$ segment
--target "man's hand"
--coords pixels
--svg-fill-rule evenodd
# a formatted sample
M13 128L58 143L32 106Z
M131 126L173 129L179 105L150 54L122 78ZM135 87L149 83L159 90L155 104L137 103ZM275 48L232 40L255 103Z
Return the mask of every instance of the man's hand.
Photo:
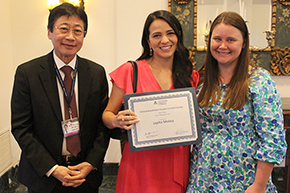
M52 176L53 176L60 181L61 181L64 186L71 186L76 187L83 183L85 180L86 179L75 181L71 181L66 178L70 178L72 176L76 176L80 175L80 171L75 171L71 170L66 167L62 166L59 166L53 171Z
M94 167L89 163L88 162L84 162L74 166L68 166L69 174L71 175L67 176L64 176L64 180L65 179L62 184L64 186L70 186L77 187L81 185L85 180L86 177L91 171Z

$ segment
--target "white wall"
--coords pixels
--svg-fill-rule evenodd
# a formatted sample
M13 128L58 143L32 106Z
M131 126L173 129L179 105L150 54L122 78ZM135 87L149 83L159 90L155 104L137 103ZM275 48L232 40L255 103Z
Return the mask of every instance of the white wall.
M99 0L85 0L85 9L88 15L89 19L88 33L85 39L84 45L79 55L97 62L103 65L108 73L124 62L130 59L136 59L141 53L141 36L145 19L149 13L159 9L168 9L168 0L148 0L144 1L120 0L103 1ZM10 99L14 73L16 68L19 64L34 58L48 53L52 48L51 42L48 40L46 27L47 23L47 18L49 13L46 0L38 1L33 0L19 1L2 0L0 9L1 43L0 48L1 54L0 61L1 68L0 75L1 79L0 114L0 133L10 128ZM120 152L119 141L112 140L106 158L106 162L119 162L120 158ZM278 89L282 96L286 97L290 97L290 89L286 82L290 82L290 77L279 77L274 79L277 81ZM11 146L14 150L14 163L18 161L19 149L14 141Z
M0 73L1 81L0 83L2 96L1 94L0 110L1 108L0 115L0 131L1 131L9 127L10 123L10 109L9 104L12 82L12 78L11 76L13 72L12 60L12 48L11 44L12 38L11 33L10 35L11 29L10 6L10 0L5 0L0 8L0 18L6 18L0 20L1 31L0 42L1 42L0 47L0 54L1 52L0 62L1 68Z
M10 13L10 0L1 0L0 15L0 24L1 28L0 43L1 41L0 47L0 51L1 55L0 60L0 75L1 79L0 84L1 91L0 102L0 135L5 132L10 130L10 100L11 92L13 81L14 68L13 61L13 54L12 37L11 33L12 29L12 25ZM11 165L12 165L18 162L19 153L19 149L16 143L14 142L11 136L11 144L6 144L7 146L11 145L11 147L14 150L12 156ZM6 170L8 169L10 168L6 168Z

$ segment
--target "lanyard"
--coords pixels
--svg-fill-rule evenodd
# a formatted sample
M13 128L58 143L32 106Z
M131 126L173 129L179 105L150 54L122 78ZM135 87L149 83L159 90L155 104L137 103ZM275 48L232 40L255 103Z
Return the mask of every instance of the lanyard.
M69 97L68 94L64 84L64 82L61 77L60 73L55 63L55 67L57 76L58 79L65 96L66 100L67 100L70 111L70 116L71 114L71 103L73 96L74 91L74 87L76 79L76 75L78 66L78 60L76 60L76 62L73 76L70 95Z

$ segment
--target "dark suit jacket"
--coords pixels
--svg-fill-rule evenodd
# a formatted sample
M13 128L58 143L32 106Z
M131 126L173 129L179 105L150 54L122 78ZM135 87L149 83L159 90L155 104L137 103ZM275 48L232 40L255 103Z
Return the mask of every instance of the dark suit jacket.
M12 119L12 132L22 151L18 174L18 180L25 185L35 191L42 192L50 192L55 186L57 181L53 176L47 177L46 174L57 162L58 157L62 154L63 133L61 126L62 117L58 91L56 73L54 65L53 52L44 56L34 59L19 66L16 71L11 103ZM105 154L109 143L109 139L103 132L105 129L102 122L102 113L106 106L108 99L108 86L105 71L103 67L89 60L78 57L78 103L80 128L81 150L81 160L88 162L99 170L94 170L89 174L94 173L92 180L86 179L94 187L100 186L102 179L102 166Z

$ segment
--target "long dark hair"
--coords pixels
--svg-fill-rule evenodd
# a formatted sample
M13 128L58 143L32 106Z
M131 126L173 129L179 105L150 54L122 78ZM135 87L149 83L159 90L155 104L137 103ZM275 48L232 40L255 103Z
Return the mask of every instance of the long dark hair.
M219 86L219 71L218 64L217 60L213 57L210 50L212 34L213 29L219 24L222 23L233 26L239 30L243 36L244 46L241 51L237 64L234 70L234 73L228 86L226 94L225 99L222 105L223 107L228 108L238 109L244 106L248 98L248 94L249 76L248 74L250 65L249 44L249 34L248 29L244 20L240 15L234 12L223 12L214 20L211 26L209 35L208 48L206 55L205 60L202 66L199 70L200 73L203 78L200 80L199 84L203 84L203 87L198 97L198 101L200 105L205 106L210 106L215 103L219 100L221 94Z
M171 13L167 11L163 10L158 10L148 15L144 25L142 38L141 43L143 47L143 52L137 60L147 59L151 57L150 54L150 47L148 43L150 33L149 28L152 22L157 19L161 19L167 22L171 26L175 33L178 39L177 48L174 54L172 73L173 80L175 88L179 88L188 87L192 86L190 81L193 68L193 66L189 58L189 53L188 49L184 46L183 41L183 32L180 23L176 17Z

